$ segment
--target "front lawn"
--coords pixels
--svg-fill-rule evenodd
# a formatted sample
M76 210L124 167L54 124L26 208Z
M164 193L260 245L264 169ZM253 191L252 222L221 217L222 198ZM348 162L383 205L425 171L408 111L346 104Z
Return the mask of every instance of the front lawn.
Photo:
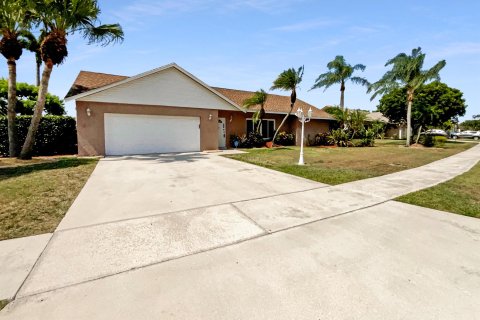
M97 163L97 159L86 159L69 157L35 163L36 161L30 162L26 165L19 165L18 161L14 160L0 159L0 240L35 235L49 232L53 232L84 185ZM9 167L2 167L1 162L8 163Z
M427 189L405 195L398 198L395 200L411 204L454 213L480 218L480 162L469 171L446 182Z
M476 145L471 143L447 142L444 148L404 148L404 141L394 140L376 140L376 147L352 148L331 148L309 147L305 148L304 155L306 166L298 166L299 147L247 149L245 154L227 155L231 158L295 175L327 184L334 185L348 182L387 174L424 165L431 162L450 156Z

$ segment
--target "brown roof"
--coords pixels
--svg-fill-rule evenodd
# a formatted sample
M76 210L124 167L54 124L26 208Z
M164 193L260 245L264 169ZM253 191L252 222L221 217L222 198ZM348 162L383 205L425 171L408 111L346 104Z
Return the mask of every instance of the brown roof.
M128 78L127 76L114 75L110 74L101 73L85 71L80 71L72 86L66 96L66 98L72 96L88 91L111 84Z
M66 96L66 98L88 91L108 85L129 78L125 76L116 75L85 71L80 71L80 72ZM269 93L266 104L264 107L267 113L271 112L287 114L290 108L290 96L284 96ZM252 96L255 92L239 90L213 87L211 88L240 106L242 106L244 100ZM293 112L295 112L297 108L300 108L306 112L310 108L312 108L312 117L316 118L333 119L331 115L324 111L297 98ZM255 106L249 109L252 110L258 110L260 106Z
M267 113L281 113L285 114L289 112L290 106L290 96L286 96L268 93L267 101L264 108ZM243 106L243 101L252 96L255 93L251 91L246 91L240 90L212 87L212 88L240 106ZM297 98L293 112L300 108L306 113L310 107L313 111L312 116L314 118L333 119L333 117L329 114L323 110L319 109L314 106L303 101ZM261 107L257 105L248 110L257 110Z

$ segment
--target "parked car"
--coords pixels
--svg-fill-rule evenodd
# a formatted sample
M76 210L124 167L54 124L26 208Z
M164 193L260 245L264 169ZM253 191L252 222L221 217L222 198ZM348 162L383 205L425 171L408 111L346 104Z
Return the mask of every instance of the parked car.
M447 134L444 130L438 129L432 129L425 131L426 136L427 135L438 136L445 136L446 138Z
M479 131L465 130L467 131L455 132L451 133L451 137L454 139L470 139L479 140L480 138L480 131Z

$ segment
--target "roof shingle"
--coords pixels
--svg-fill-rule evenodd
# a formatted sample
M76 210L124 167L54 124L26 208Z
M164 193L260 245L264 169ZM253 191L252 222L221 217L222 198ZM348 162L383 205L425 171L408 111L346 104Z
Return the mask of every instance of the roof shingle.
M65 98L66 98L88 91L111 84L128 78L127 76L123 76L110 74L101 73L85 71L80 71L72 86L67 94Z
M285 114L289 112L290 108L290 96L286 96L268 93L266 104L264 106L265 111L268 113L281 113ZM243 101L252 96L255 93L251 91L247 91L214 87L213 87L211 88L215 90L234 102L240 106L243 106ZM300 107L306 113L310 107L312 110L312 118L333 119L333 117L325 111L318 108L299 99L297 99L294 108L293 113ZM253 111L259 110L260 106L258 105L248 109Z
M128 78L130 77L124 76L85 71L80 71L80 72L66 96L66 98L111 84ZM289 112L290 106L290 96L285 96L269 93L267 99L266 105L264 107L267 113L281 113L285 114ZM255 92L240 90L230 89L215 87L211 87L211 88L240 106L242 106L244 100L252 96ZM306 112L310 108L312 108L312 118L333 119L331 115L324 111L297 98L294 113L298 107ZM249 109L253 111L258 110L261 106L255 106Z

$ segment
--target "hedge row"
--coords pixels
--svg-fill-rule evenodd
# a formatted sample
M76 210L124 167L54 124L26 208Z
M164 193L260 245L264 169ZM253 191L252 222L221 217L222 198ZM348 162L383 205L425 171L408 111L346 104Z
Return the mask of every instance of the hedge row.
M66 116L44 116L41 120L34 144L33 155L37 156L42 155L73 154L77 153L77 142L76 123L75 118ZM27 134L32 116L17 116L16 121L17 147L19 153ZM8 156L8 137L7 116L0 116L0 156Z

